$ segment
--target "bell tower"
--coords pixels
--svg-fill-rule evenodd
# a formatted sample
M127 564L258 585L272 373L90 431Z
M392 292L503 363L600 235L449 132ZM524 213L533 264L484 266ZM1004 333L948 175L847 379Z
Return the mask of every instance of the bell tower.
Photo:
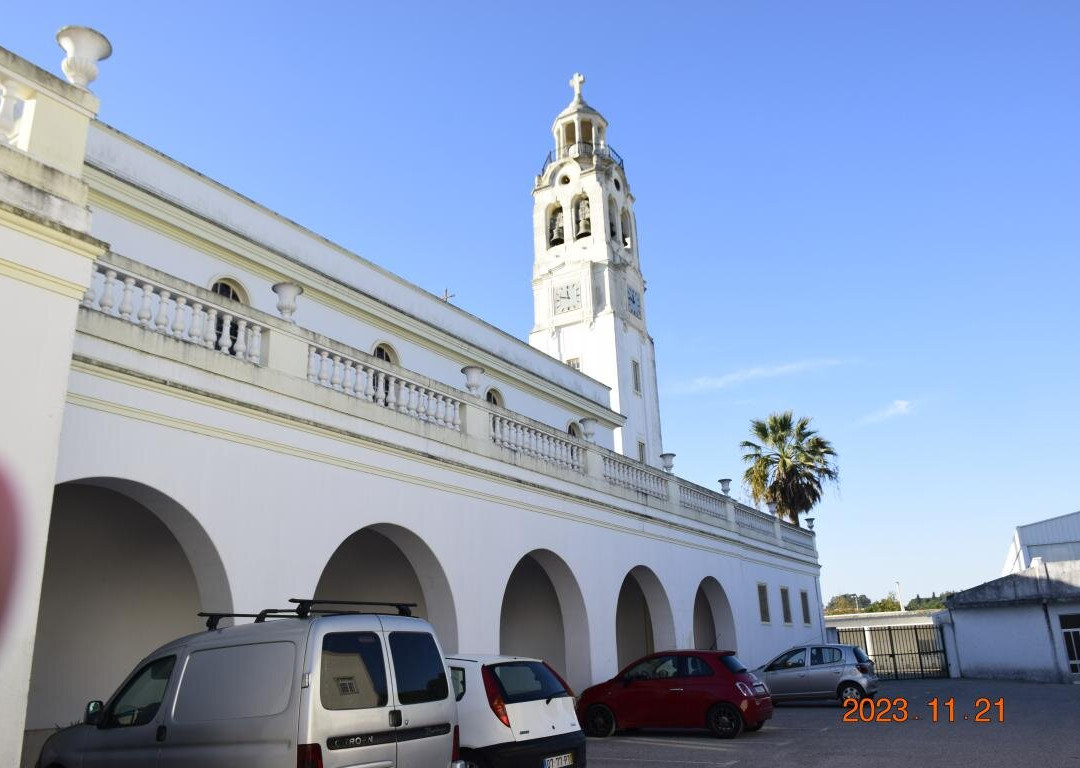
M626 417L626 424L615 433L615 450L629 457L660 467L662 447L653 340L646 329L645 282L641 273L633 207L634 199L627 182L623 160L607 142L608 121L582 99L584 77L576 73L569 82L574 92L572 101L555 119L553 126L554 148L547 157L533 188L534 264L533 276L534 324L529 339L531 345L611 387L611 408Z

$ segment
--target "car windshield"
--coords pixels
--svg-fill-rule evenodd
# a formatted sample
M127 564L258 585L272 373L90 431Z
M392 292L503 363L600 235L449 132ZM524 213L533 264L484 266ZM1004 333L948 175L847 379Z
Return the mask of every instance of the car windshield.
M491 669L502 688L504 703L509 704L566 696L570 695L559 680L544 663L536 661L517 661L492 665Z
M727 669L733 673L740 673L748 671L743 663L734 655L721 656L721 661Z
M871 661L869 657L861 647L855 646L854 645L853 649L855 657L859 663L867 663Z

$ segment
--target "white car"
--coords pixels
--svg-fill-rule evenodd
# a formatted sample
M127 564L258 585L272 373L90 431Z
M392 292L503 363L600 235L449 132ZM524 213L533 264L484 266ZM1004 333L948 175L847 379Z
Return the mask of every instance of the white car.
M446 658L457 702L460 733L460 757L468 768L561 768L586 765L585 736L576 717L574 694L557 673L542 660L524 657L459 654Z

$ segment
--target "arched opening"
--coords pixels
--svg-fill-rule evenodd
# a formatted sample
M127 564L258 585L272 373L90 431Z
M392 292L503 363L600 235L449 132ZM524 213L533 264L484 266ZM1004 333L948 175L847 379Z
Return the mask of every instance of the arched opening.
M416 604L413 615L425 618L434 626L444 651L448 653L457 652L458 634L454 601L444 570L429 546L416 534L397 525L382 523L360 529L344 540L329 559L317 583L314 595L321 599L335 599L349 601L403 602Z
M203 628L203 620L196 615L200 610L230 611L234 608L225 571L216 549L201 525L180 504L153 488L116 478L95 478L59 484L54 491L26 717L27 748L33 750L57 725L81 721L86 701L107 698L140 659L159 645Z
M548 220L548 245L552 246L565 243L564 228L564 215L562 205L556 205L549 211Z
M627 210L623 209L620 216L621 222L621 229L623 245L627 248L630 248L632 243L631 222L629 214Z
M243 304L247 304L247 293L238 282L230 278L220 278L213 283L211 287L213 293ZM227 350L230 354L234 354L234 346L239 333L239 325L237 320L233 319L229 321L227 336ZM223 332L225 328L225 319L224 314L218 314L215 324L215 338L214 347L220 350L224 339Z
M504 407L504 400L500 392L494 388L489 388L485 394L485 401L493 405L500 407Z
M550 550L535 550L521 558L511 573L504 591L500 617L500 652L509 655L531 656L544 659L577 691L591 684L588 623L584 601L576 579L566 562Z
M380 360L394 365L398 365L398 357L396 352L389 344L383 343L378 343L373 350L373 356Z
M730 603L723 588L717 580L710 576L702 580L695 595L694 612L694 647L701 650L723 650L738 651L735 623Z
M573 421L569 423L567 430L567 434L572 437L579 438L581 437L581 428L579 422Z
M614 197L608 197L607 214L609 229L609 238L613 241L617 239L618 233L617 229L618 225L616 219L616 213L617 209Z
M675 648L675 639L673 615L667 595L655 573L645 566L637 566L628 573L619 592L616 614L616 637L618 665L620 669L634 660L655 651Z
M591 234L591 208L588 196L582 195L574 200L573 204L574 218L574 233L575 239L585 237Z

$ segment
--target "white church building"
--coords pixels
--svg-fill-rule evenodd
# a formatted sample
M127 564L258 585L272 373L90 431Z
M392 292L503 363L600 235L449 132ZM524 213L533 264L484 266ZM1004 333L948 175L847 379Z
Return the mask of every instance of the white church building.
M654 352L630 184L603 117L582 99L582 77L574 76L572 102L555 118L553 148L534 186L534 326L527 344L94 118L99 100L87 89L109 44L93 30L67 27L58 37L68 53L62 80L0 47L0 302L6 317L0 337L0 469L18 497L16 581L0 627L0 765L15 765L54 728L80 719L87 700L107 697L138 659L165 640L202 628L199 610L248 612L281 605L291 597L414 602L435 627L446 651L530 653L550 660L577 690L611 676L636 656L661 648L728 648L754 664L795 643L824 638L815 534L676 476L662 440Z

